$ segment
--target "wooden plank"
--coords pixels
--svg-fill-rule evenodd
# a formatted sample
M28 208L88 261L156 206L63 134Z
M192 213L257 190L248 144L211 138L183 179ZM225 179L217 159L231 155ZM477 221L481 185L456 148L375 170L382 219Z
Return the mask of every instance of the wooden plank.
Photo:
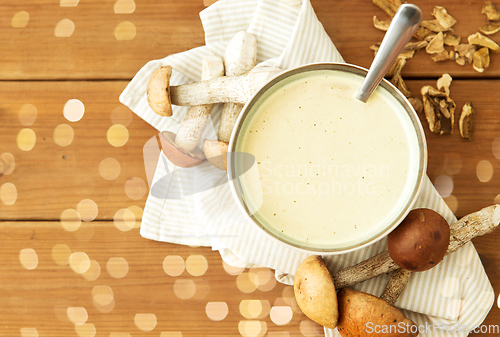
M68 308L85 308L87 328L92 324L96 331L96 336L107 336L111 333L128 333L134 336L148 335L146 331L141 331L135 322L136 314L154 314L157 321L153 331L157 335L164 331L182 332L183 336L238 335L250 311L243 307L247 300L261 301L263 317L252 319L265 323L265 333L288 331L289 336L322 336L322 331L302 314L291 301L292 291L291 287L272 282L268 288L238 287L238 271L229 273L225 269L218 252L202 247L193 247L156 242L141 238L137 229L122 233L109 222L89 222L75 232L65 231L58 222L1 222L0 234L3 238L0 257L0 301L0 313L3 323L0 327L0 334L7 336L17 336L21 328L35 328L40 336L75 336L75 325L69 319L80 320L83 315L68 315ZM500 256L495 248L500 237L500 231L474 240L487 273L495 290L500 286L497 268ZM274 323L269 312L271 306L290 306L294 308L293 317L289 323L280 325ZM210 302L225 302L228 308L228 315L222 321L213 321L208 318L206 306ZM85 253L81 268L85 268L86 259L95 261L100 267L99 271L80 273L76 257ZM485 320L484 325L498 324L500 309L495 305ZM166 256L175 256L181 268L163 267ZM260 272L274 277L267 268L239 271L253 275ZM203 263L197 265L192 263L196 258L206 261L206 271ZM191 285L195 283L194 297L188 298ZM114 264L108 261L121 261Z
M112 219L117 211L134 205L144 207L146 196L147 181L143 159L143 145L158 132L117 101L119 96L127 83L122 81L92 82L0 82L0 95L4 98L0 104L0 124L2 128L0 135L0 153L11 153L15 160L15 166L11 174L0 177L0 184L11 183L17 188L17 199L13 205L7 205L0 202L1 219L31 219L35 220L48 219L55 220L60 218L62 212L68 209L75 209L83 199L92 199L98 206L98 219ZM125 145L118 147L112 146L107 137L108 132L115 123L125 124L129 139ZM77 122L71 122L63 116L63 111L66 104L71 99L77 99L83 103L85 111L82 119ZM17 142L21 129L31 129L36 135L36 143L32 150L24 151L19 148ZM26 126L21 123L21 113L25 104L32 104L36 109L36 119L33 125ZM56 140L63 142L68 139L65 134L55 135L56 128L61 125L69 125L75 134L71 144L65 146L57 145ZM128 181L133 178L136 185L143 188L142 192L132 190L132 198L127 195L125 187ZM100 172L100 165L105 160L110 160L116 164L109 167L104 176Z
M182 336L239 335L239 326L251 318L245 318L241 313L262 312L262 317L253 319L265 323L265 332L289 331L291 336L301 336L301 324L315 326L294 306L293 317L288 324L281 326L272 322L269 312L270 307L291 304L293 293L291 287L274 282L274 274L266 268L240 270L229 274L223 265L219 253L208 248L183 246L146 240L140 237L137 229L127 232L120 232L109 222L93 222L85 225L92 235L73 232L64 231L58 222L2 222L0 226L0 234L3 238L0 257L0 294L1 336L18 336L21 328L36 328L39 336L75 336L75 325L70 319L92 324L96 331L95 336L108 336L112 333L128 333L133 336L151 336L151 332L140 330L141 314L155 315L157 322L152 333L158 336L164 331L181 332ZM239 288L237 281L249 273L256 276L259 272L271 281L266 286ZM225 302L228 309L227 316L213 322L208 316L206 307L209 302ZM256 300L265 305L260 311L258 306L253 311L239 307L244 300ZM80 273L83 269L87 258L100 266L100 271ZM174 256L179 263L175 269L173 264L163 267L166 256ZM74 262L76 256L84 254L82 266ZM71 307L83 308L73 315L66 310ZM65 254L61 246L69 250ZM197 259L202 262L193 263Z
M83 199L91 199L98 205L98 220L112 219L118 210L135 205L144 208L146 194L132 200L126 193L125 185L129 179L136 177L136 181L145 186L147 181L143 159L143 146L157 131L118 102L118 97L127 82L6 82L0 83L0 95L5 99L0 103L2 132L0 136L0 153L12 153L16 163L13 172L0 178L0 184L13 184L17 190L17 200L11 206L0 202L0 219L58 220L65 209L75 209ZM500 138L498 114L500 83L492 80L457 80L452 83L451 94L457 104L456 123L462 106L471 99L476 110L476 131L471 142L460 138L457 127L453 136L430 134L424 115L420 116L426 132L429 152L428 174L433 182L437 181L440 189L445 190L450 179L439 176L449 176L453 182L452 197L445 198L459 217L492 204L499 193L500 175L499 148L493 153L494 140ZM113 124L112 115L126 123L130 138L124 147L114 147L109 143L106 134ZM63 108L69 99L78 99L85 105L85 114L81 120L73 123L63 117ZM19 150L16 140L22 128L30 128L36 133L37 143L31 151ZM69 124L75 133L73 142L67 146L57 145L54 140L54 129L61 124ZM99 165L107 158L114 158L121 165L117 179L105 180L99 171ZM23 105L29 103L36 107L38 114L33 126L21 125L19 113ZM480 182L476 172L479 161L488 160L493 170L493 177L487 182ZM408 81L409 89L417 96L421 86L428 84L435 86L435 80Z
M117 14L113 10L116 0L81 1L74 7L61 7L58 1L36 0L26 3L9 0L0 3L0 42L2 46L0 53L0 79L6 80L17 79L129 79L149 60L162 58L170 54L184 51L204 44L204 33L198 13L205 8L202 0L188 0L180 2L157 1L149 0L137 2L133 13ZM368 68L373 58L370 46L382 40L384 33L374 28L371 19L375 14L380 20L389 18L384 12L367 0L347 0L337 1L313 0L312 4L320 21L347 62ZM459 77L499 77L500 73L499 55L492 55L491 67L483 74L476 73L469 64L462 67L450 62L435 64L426 53L422 51L404 67L404 75L414 77L437 77L446 72ZM443 0L439 5L444 6L458 21L454 28L455 33L466 39L468 35L475 33L485 21L485 15L481 14L482 0L464 1ZM114 33L119 24L125 21L132 23L137 32L131 40L117 40ZM62 19L70 19L75 27L70 37L55 37L55 26ZM29 20L25 28L13 28L11 24L14 15L22 10L29 14ZM415 4L421 7L425 19L432 19L431 12L436 2L417 0ZM492 36L493 40L500 42L499 34Z

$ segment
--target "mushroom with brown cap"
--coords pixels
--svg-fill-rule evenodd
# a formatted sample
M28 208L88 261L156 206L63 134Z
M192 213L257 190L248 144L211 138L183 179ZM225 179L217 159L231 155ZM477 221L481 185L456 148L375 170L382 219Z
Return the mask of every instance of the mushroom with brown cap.
M307 317L321 325L333 329L337 324L339 312L338 312L337 297L333 279L324 262L321 256L317 256L313 255L308 257L302 261L297 270L294 277L294 292L296 301L300 309Z
M163 131L159 136L163 151L165 155L174 165L185 168L195 166L199 164L205 160L203 152L196 147L201 137L210 113L214 104L207 104L205 105L196 105L189 108L181 124L177 134L167 131ZM217 56L208 56L203 58L202 63L202 81L213 79L224 75L224 67L222 59ZM160 81L159 76L168 75L164 80L169 81L169 75L162 70L165 68L160 68L160 72L152 77L151 92L155 92L154 85L155 81ZM162 99L170 101L170 96L167 91ZM150 95L148 99L151 103ZM164 86L165 81L161 82ZM156 107L159 105L151 105ZM161 106L166 106L166 103Z

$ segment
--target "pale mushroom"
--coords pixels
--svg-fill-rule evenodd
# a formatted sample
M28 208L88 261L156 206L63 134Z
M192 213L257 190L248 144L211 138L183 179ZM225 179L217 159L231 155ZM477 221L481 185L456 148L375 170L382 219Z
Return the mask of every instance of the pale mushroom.
M226 48L224 61L227 77L233 77L242 75L248 72L255 67L256 63L257 42L255 37L251 34L245 31L240 31L233 37ZM205 155L210 163L221 169L226 169L226 156L229 140L237 118L242 110L244 105L239 103L226 103L223 107L221 114L220 122L218 132L218 142L210 140L205 141L203 147Z
M189 108L181 124L177 134L167 131L163 131L159 136L163 151L165 155L174 165L185 168L196 166L205 160L203 152L196 147L197 144L200 139L213 106L213 104L197 105L189 107ZM208 56L202 59L202 80L204 81L223 76L224 72L224 67L222 59L217 56Z
M170 78L172 73L172 69L170 65L165 65L155 70L151 76L148 83L147 92L147 97L149 105L153 111L159 115L164 116L172 116L172 110L170 96Z

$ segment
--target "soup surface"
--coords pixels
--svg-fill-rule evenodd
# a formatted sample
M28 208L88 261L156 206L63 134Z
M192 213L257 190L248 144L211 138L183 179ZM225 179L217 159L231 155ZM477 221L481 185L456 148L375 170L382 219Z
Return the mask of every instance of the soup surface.
M236 145L236 151L249 153L255 157L259 174L243 174L238 183L247 206L265 229L299 247L324 249L353 247L384 231L404 205L417 178L418 158L418 141L409 116L399 102L380 86L365 104L354 97L364 78L353 74L328 70L319 70L290 76L283 84L276 85L259 99L243 122Z

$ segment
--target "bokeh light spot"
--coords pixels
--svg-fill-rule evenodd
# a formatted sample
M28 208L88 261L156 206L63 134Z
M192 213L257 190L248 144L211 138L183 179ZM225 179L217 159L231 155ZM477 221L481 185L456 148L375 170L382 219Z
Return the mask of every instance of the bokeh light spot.
M157 319L155 314L136 314L134 320L134 322L138 329L142 331L151 331L156 327L157 323Z
M208 318L213 321L222 321L228 314L228 306L226 302L208 302L205 308L205 312L206 312Z
M450 196L443 198L443 199L446 203L450 209L455 214L458 208L458 200L454 195L450 195Z
M66 102L64 107L63 110L63 114L66 119L71 122L76 122L80 120L83 116L85 112L85 107L83 103L79 100L77 99L71 99Z
M129 137L129 133L127 128L124 126L120 124L114 124L108 129L107 134L107 139L110 144L115 147L121 147L125 145L128 141Z
M195 295L196 291L196 286L193 280L187 279L177 279L174 283L173 287L174 293L179 299L185 300L190 299Z
M267 326L266 322L257 321L253 320L246 321L242 320L244 321L240 321L238 325L238 329L240 333L243 337L255 337L264 336L267 331Z
M134 228L140 228L142 218L143 214L143 210L141 207L133 205L128 207L127 210L133 213L136 221L135 222Z
M29 13L23 10L19 11L14 14L11 20L11 27L14 28L25 28L27 25L29 21Z
M36 120L37 116L37 109L34 105L30 104L24 104L20 109L18 114L20 123L25 126L29 126L33 125Z
M0 199L4 205L13 205L16 201L18 196L17 189L14 184L10 183L5 183L0 186Z
M60 220L61 224L64 229L68 231L73 232L79 229L81 224L81 217L77 210L71 209L66 209L61 213Z
M130 199L135 200L139 200L139 199L143 198L147 191L147 187L145 181L138 177L131 177L133 178L128 179L125 184L125 193Z
M112 289L108 286L94 286L94 287L91 292L94 304L98 306L104 306L108 305L113 301L114 297L114 295Z
M493 165L492 165L490 161L486 160L481 160L477 165L476 169L476 173L478 178L481 182L488 182L492 179L494 171Z
M11 174L14 170L15 166L15 158L11 153L5 152L0 155L0 176L3 175L7 175Z
M201 255L190 255L186 260L186 268L187 272L193 276L200 276L204 275L208 268L208 263L205 257Z
M444 175L442 175L437 177L434 184L436 189L440 195L444 198L450 196L453 191L454 186L453 181L453 180L450 176Z
M69 264L69 258L72 252L70 248L65 244L57 244L52 248L51 253L52 258L56 264L61 266L65 266Z
M133 40L136 35L136 28L134 24L128 21L123 21L118 24L115 28L114 32L116 40Z
M75 324L79 324L80 325L85 323L88 319L88 315L87 310L83 307L68 307L67 310L67 316L69 320L70 321Z
M324 330L322 326L310 320L305 320L300 322L300 330L303 335L307 337L324 336Z
M20 131L17 136L17 145L20 150L25 151L29 151L33 149L36 143L36 133L32 130L28 128L27 128L20 130Z
M60 0L60 6L63 7L74 7L78 5L79 1L80 0Z
M91 263L90 259L86 253L84 252L74 252L70 255L69 259L69 263L70 267L74 272L78 274L82 274L88 271L91 265Z
M98 213L98 207L96 203L93 200L89 199L84 199L78 203L76 211L80 214L82 220L87 222L92 221L97 217Z
M242 273L245 269L244 267L238 267L232 266L223 261L223 267L226 272L230 275L238 275Z
M89 323L85 323L80 325L75 325L75 330L76 334L80 337L94 337L96 334L96 329L94 325L94 324Z
M112 180L116 179L119 175L121 171L121 167L119 162L115 159L110 157L101 161L99 165L99 172L102 177L107 180Z
M160 337L183 337L182 332L176 331L163 331L162 333L161 331Z
M266 317L262 315L264 310L264 302L267 302L268 305L270 305L268 301L254 300L242 300L240 303L239 308L240 314L247 319L257 319Z
M167 256L166 256L163 262L163 268L165 272L167 275L175 277L180 275L184 272L185 268L185 263L182 257L177 255L169 255Z
M36 328L22 328L21 327L20 332L21 337L39 337L39 336L38 332Z
M250 293L254 292L257 288L258 280L255 274L251 274L247 272L245 272L238 275L236 280L236 284L239 290L244 293Z
M75 24L70 20L66 18L61 20L57 23L54 31L54 35L57 37L70 37L73 33L75 29Z
M293 312L291 307L289 306L276 306L272 308L271 307L270 316L271 320L277 325L285 325L289 323L292 320L293 316Z
M134 213L128 209L120 209L115 213L114 218L114 223L115 227L121 231L129 231L133 228L134 228L136 223L136 219Z
M114 12L117 14L129 14L134 12L135 10L135 4L134 0L117 0L114 5Z
M99 277L101 273L101 269L99 264L97 261L93 260L91 260L90 263L88 270L81 274L87 281L94 281Z
M129 266L127 261L122 257L113 257L109 259L107 263L106 268L109 274L114 278L122 278L126 276L129 270Z
M28 270L32 270L36 268L38 265L38 256L36 252L31 248L25 248L20 251L19 256L19 260L21 264L24 268Z
M500 137L493 139L492 147L492 151L495 158L500 159Z
M71 144L74 138L74 131L72 127L70 125L66 124L60 124L54 129L53 138L54 142L58 145L63 147Z

